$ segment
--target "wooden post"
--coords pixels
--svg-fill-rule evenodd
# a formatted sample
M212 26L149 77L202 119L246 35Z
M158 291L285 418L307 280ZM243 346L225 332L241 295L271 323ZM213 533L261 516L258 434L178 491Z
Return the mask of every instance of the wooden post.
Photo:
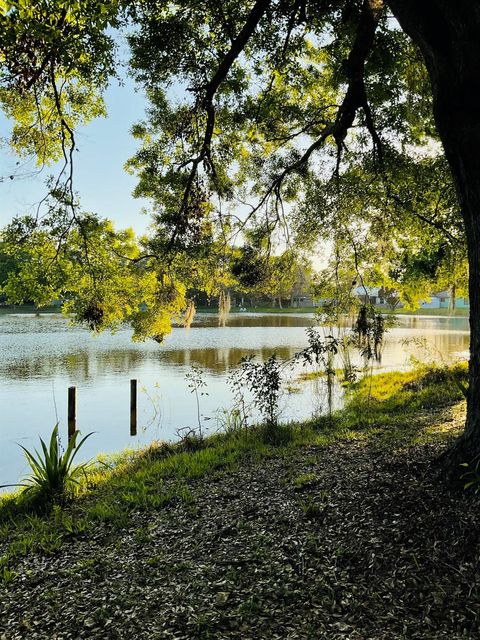
M130 382L130 435L133 436L137 435L137 380L133 378Z
M76 430L76 387L73 386L68 388L68 441L72 438Z

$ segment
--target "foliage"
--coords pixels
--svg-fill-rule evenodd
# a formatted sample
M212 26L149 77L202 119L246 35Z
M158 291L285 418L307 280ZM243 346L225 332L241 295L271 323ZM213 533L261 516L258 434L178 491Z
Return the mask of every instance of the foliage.
M239 365L239 373L235 380L239 383L241 380L253 396L253 402L256 409L258 409L267 425L276 426L278 419L278 404L281 382L281 366L276 355L277 354L273 354L263 363L254 362L254 356L247 356L241 359Z
M269 446L278 447L285 447L295 440L294 428L290 425L280 424L277 422L266 421L255 428L259 435L261 442Z
M33 453L21 445L32 473L25 479L27 490L46 502L58 502L63 500L74 491L75 487L79 484L79 478L86 470L88 462L73 466L73 462L78 452L88 437L93 434L88 434L77 443L79 432L75 432L69 441L67 448L62 453L59 441L58 424L52 431L48 447L40 437L41 453L36 449Z
M40 0L36 2L21 0L1 0L0 9L0 106L12 122L10 145L19 155L34 154L40 165L61 159L69 146L75 147L74 129L105 113L101 92L114 70L114 41L108 30L119 25L119 2L115 0L58 0Z
M322 365L325 370L326 374L332 373L329 368L331 361L330 355L336 355L338 352L338 339L330 334L324 337L319 332L315 327L308 327L306 330L308 345L303 351L299 353L297 357L303 360L305 364L314 365Z
M356 371L351 362L350 353L352 348L356 348L367 362L381 359L381 352L386 325L385 319L381 313L377 313L373 307L361 304L351 332L345 322L345 318L336 317L336 324L328 326L321 331L315 327L306 328L308 347L296 354L295 359L300 361L305 365L320 365L326 376L335 376L334 359L339 354L343 363L344 380L352 383L356 378ZM318 318L319 325L325 323L328 315L320 311ZM339 310L334 309L335 317Z
M17 574L6 566L2 566L1 569L0 575L0 579L4 586L8 586L15 578Z
M316 474L312 473L305 473L297 476L294 480L294 484L295 488L300 489L311 486L316 483L317 479Z
M225 275L229 253L208 236L205 243L195 242L174 259L164 253L169 241L160 231L152 238L137 242L131 231L115 233L110 223L82 210L73 189L76 129L93 118L106 114L101 93L115 72L117 48L113 29L121 27L133 4L116 0L79 0L75 2L53 2L49 0L34 2L2 1L0 8L0 105L12 124L10 147L20 156L33 154L40 166L62 159L63 164L56 179L50 178L47 184L47 197L39 204L36 215L15 220L1 233L0 244L1 263L0 284L8 302L31 300L41 306L56 298L64 301L64 310L74 320L85 324L94 330L114 329L126 321L134 327L134 338L152 337L160 342L171 329L171 319L188 306L185 297L186 289L194 287L213 293L229 282Z
M233 396L233 401L236 413L236 420L238 420L242 428L246 428L249 424L250 412L250 408L246 400L244 378L244 370L242 366L240 366L233 369L233 371L228 376L227 381Z
M461 476L461 480L463 481L463 488L466 490L471 490L477 494L480 493L480 461L477 456L477 459L475 459L469 463L465 462L460 465L464 470L464 472Z
M401 301L411 309L417 308L419 302L428 298L432 291L455 288L457 295L465 295L468 277L466 252L455 190L445 160L435 155L431 156L418 154L407 157L392 149L384 156L381 173L361 152L344 154L345 170L336 178L312 176L305 181L305 200L295 208L294 225L298 232L297 241L307 247L320 238L334 242L334 250L318 288L321 295L328 296L340 277L357 284L364 282L381 288L385 294L395 291L400 294L393 299L395 306Z
M306 518L310 520L318 520L322 518L324 514L326 508L326 504L322 502L318 503L311 499L310 499L302 503L302 509Z
M398 291L396 289L385 287L379 288L379 297L384 299L389 305L391 310L395 311L401 301Z
M134 16L139 29L130 37L133 71L146 89L152 107L147 118L134 131L143 146L128 165L139 177L138 193L164 209L158 220L160 228L188 236L199 221L220 222L229 234L238 226L248 241L233 262L233 271L243 288L264 282L271 295L281 296L284 285L278 280L289 272L280 262L272 269L277 275L276 286L268 286L268 261L263 254L280 228L284 232L290 221L297 246L312 247L320 238L334 241L333 256L350 263L352 273L364 272L365 282L400 289L403 301L413 306L434 287L465 286L465 254L459 212L452 180L438 144L432 117L428 76L417 49L384 13L374 16L376 35L362 62L366 94L344 123L341 116L354 92L354 80L344 63L363 34L362 15L371 5L358 6L341 2L309 8L304 15L297 5L264 2L252 8L246 3L234 4L172 3L162 14L153 16L149 6L142 6ZM232 46L232 33L238 35L255 13L255 28L245 43ZM165 88L174 83L191 88L180 101L172 101ZM237 212L245 201L251 202L250 231L244 218L236 222ZM226 203L226 210L216 211L212 200L215 193ZM421 259L431 255L430 268Z
M241 290L248 291L255 288L260 284L264 282L266 278L266 263L259 250L249 245L244 245L233 258L231 267L232 273L235 277Z
M246 426L243 421L241 411L237 408L230 409L222 409L217 412L217 420L219 427L222 432L229 433L239 433Z
M132 280L125 295L115 274L106 272L116 294L111 301L96 275L88 274L87 291L78 292L78 317L94 327L115 326L124 319L136 326L136 335L163 338L171 313L185 307L185 290L191 285L218 293L228 279L234 243L240 233L248 244L247 226L253 227L257 241L253 246L271 257L293 237L302 248L327 237L333 249L329 273L336 286L340 258L352 281L399 289L403 301L413 309L434 287L459 292L467 287L467 256L464 231L470 244L470 260L475 256L477 212L471 192L477 187L474 149L467 152L479 124L471 114L471 86L477 82L478 52L475 42L478 14L459 2L451 11L445 2L418 3L395 0L335 0L319 3L289 0L160 2L156 0L129 2L82 0L67 2L4 0L1 4L0 37L0 99L14 122L13 148L35 152L42 162L63 155L65 168L70 167L65 183L52 188L65 202L64 214L82 236L73 189L74 126L103 112L98 92L114 70L114 46L109 30L129 19L126 31L131 50L130 69L151 103L145 118L132 129L140 147L126 167L139 178L134 195L150 199L153 216L152 236L135 259L152 275L145 281L135 272L147 290L146 310L131 301ZM278 263L273 295L281 297L284 288L282 263ZM472 268L470 288L480 275ZM128 314L118 309L125 297ZM90 278L100 294L92 296ZM447 152L445 160L436 124ZM455 111L455 129L448 105Z
M357 345L364 359L381 361L381 351L385 330L385 321L383 315L377 312L369 306L362 305L359 311L354 327L354 332Z
M324 7L294 3L172 3L81 0L67 2L40 2L2 2L0 26L0 95L15 132L10 145L20 153L35 153L40 164L62 156L71 166L75 127L104 112L100 92L115 71L115 45L112 28L126 27L131 50L130 68L151 102L146 118L132 129L141 147L126 167L139 178L135 194L151 200L153 217L152 236L139 244L134 264L120 272L154 272L162 290L151 280L132 287L149 297L143 312L113 276L110 264L118 268L118 259L99 262L96 275L87 275L87 290L70 291L71 304L76 316L97 328L115 327L122 321L133 323L136 337L153 336L160 340L168 331L169 318L186 307L185 291L192 288L216 295L232 284L244 292L255 290L280 300L290 294L301 260L297 253L324 238L334 242L330 280L338 270L338 257L354 279L362 271L366 282L399 290L403 301L413 307L434 288L466 288L466 258L455 192L433 125L428 75L417 49L386 13L364 4L336 2ZM67 206L41 223L55 247L77 241L64 227L70 223L88 245L99 240L83 221L74 197L71 171L64 184L52 182L49 190ZM362 36L367 10L372 11L374 37L362 60L363 100L350 105L355 76L345 62ZM92 295L90 281L104 268L112 296L105 291ZM58 293L59 283L49 268L43 271L44 294ZM33 275L22 285L29 299L41 299ZM172 99L171 84L179 88L180 100ZM239 233L243 238L244 248L234 248ZM252 211L243 213L247 201ZM293 239L294 249L284 247Z
M17 303L31 299L38 306L47 305L54 299L63 300L63 311L78 323L84 324L94 331L117 328L126 321L134 328L134 339L144 339L150 336L161 342L171 330L171 317L179 314L187 306L185 285L162 272L153 257L148 268L137 259L141 251L141 242L137 241L132 230L116 231L111 223L86 213L78 217L79 227L65 228L61 226L61 233L51 234L48 229L37 229L34 221L28 218L14 220L0 235L0 252L5 258L4 267L0 274L0 286L8 302Z

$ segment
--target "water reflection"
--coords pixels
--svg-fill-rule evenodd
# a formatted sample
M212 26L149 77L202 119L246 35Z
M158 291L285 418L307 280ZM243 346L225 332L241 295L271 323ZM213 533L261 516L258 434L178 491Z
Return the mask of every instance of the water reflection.
M311 326L312 322L313 314L298 313L278 314L268 314L250 313L246 312L242 313L231 314L226 318L226 327L255 327L259 326L268 327L304 327ZM217 314L198 314L196 317L192 326L194 328L198 326L218 326L218 318Z
M272 348L241 348L234 347L230 348L220 348L216 349L212 348L200 349L196 348L188 350L177 350L167 351L162 354L164 360L184 367L199 366L203 369L215 374L221 375L229 372L236 367L240 360L247 355L254 354L260 360L265 360L272 355ZM285 361L291 359L295 355L296 350L292 348L281 346L275 347L275 352L280 359Z
M154 342L132 343L130 330L124 329L113 335L92 336L88 331L69 326L63 317L55 315L31 316L0 316L0 483L16 481L25 466L16 442L32 445L38 434L46 437L57 420L63 433L65 428L67 386L76 385L78 389L78 423L81 431L96 430L96 435L88 441L84 454L91 457L101 450L116 450L132 443L128 433L129 399L129 378L138 378L141 391L139 399L139 436L132 442L140 444L157 437L172 438L177 428L195 424L194 400L183 378L192 365L198 365L204 370L209 395L202 398L202 413L213 419L207 424L215 426L215 410L231 405L231 397L226 380L227 375L243 356L254 353L263 361L274 352L283 360L287 360L307 345L305 327L311 325L314 317L308 314L271 315L247 314L230 315L226 327L220 327L214 314L197 317L189 332L176 327L162 346ZM386 370L408 367L411 355L421 360L448 360L467 356L469 340L468 320L464 318L400 317L398 325L387 334L381 367ZM301 384L301 393L285 394L282 400L283 418L300 420L325 407L323 382ZM426 340L427 350L419 343ZM338 404L342 401L338 395L334 400Z
M23 357L0 363L0 374L3 380L7 379L20 381L26 379L55 377L63 373L79 382L83 382L93 380L99 376L108 375L115 371L122 372L129 371L134 372L145 358L145 354L132 350L120 350L113 352L94 352L86 350L55 355L42 353L38 351L34 352L31 357Z

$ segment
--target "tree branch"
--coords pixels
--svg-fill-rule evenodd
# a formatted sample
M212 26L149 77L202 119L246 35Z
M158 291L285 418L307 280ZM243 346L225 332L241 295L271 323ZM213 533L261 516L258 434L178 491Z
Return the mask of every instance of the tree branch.
M213 103L214 98L220 86L227 76L233 65L244 49L270 5L271 0L257 0L254 5L237 37L233 41L231 47L222 60L210 81L201 88L203 95L197 102L196 109L203 108L207 116L205 130L199 155L187 162L192 164L187 181L180 208L177 223L167 248L167 253L173 248L181 226L185 226L188 222L187 211L194 183L197 177L199 165L206 159L208 159L210 167L214 171L213 163L210 157L210 149L215 123L215 109Z
M367 127L381 150L381 141L374 127L372 115L367 100L364 80L365 64L368 56L373 47L375 33L384 7L383 0L364 0L362 11L355 40L348 58L345 63L345 69L349 84L343 100L339 108L334 122L326 126L320 136L309 146L300 159L285 168L270 186L262 201L262 205L271 193L279 189L284 179L290 174L305 166L314 152L321 147L330 135L334 138L339 150L338 163L345 138L349 130L353 125L357 111L362 107L365 113Z
M325 125L320 135L304 152L302 156L283 169L279 175L274 178L248 217L254 215L269 199L273 194L280 195L281 186L286 177L307 165L313 153L320 148L330 136L334 138L338 148L340 157L346 135L353 125L357 113L361 108L365 115L365 124L372 137L376 149L381 153L381 140L375 129L373 117L367 98L364 78L366 60L373 47L376 30L384 9L384 0L364 0L356 34L350 53L344 64L344 68L347 80L347 89L334 121ZM184 162L183 166L191 165L184 190L176 224L167 248L167 252L171 251L179 234L188 226L188 207L200 164L206 161L210 170L214 172L213 162L210 156L210 150L215 124L215 108L213 102L215 95L255 30L270 5L270 0L257 0L240 31L210 81L197 90L198 96L195 110L203 109L206 114L206 122L201 147L198 155ZM292 16L296 13L301 5L297 1ZM293 28L293 24L289 22L289 34Z

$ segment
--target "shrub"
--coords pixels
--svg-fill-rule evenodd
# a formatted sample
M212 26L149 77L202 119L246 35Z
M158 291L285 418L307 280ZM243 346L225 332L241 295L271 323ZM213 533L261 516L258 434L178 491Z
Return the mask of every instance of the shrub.
M278 401L280 392L281 380L281 366L276 355L275 353L263 363L257 363L253 361L255 356L249 356L245 357L240 360L240 372L236 381L237 385L242 380L253 396L253 404L260 412L266 424L274 428L278 421Z
M244 428L245 424L240 410L236 408L231 409L222 409L217 412L217 419L218 425L221 431L227 434L239 434Z
M205 440L200 430L190 428L189 427L178 428L176 433L179 438L177 446L177 451L194 452L206 447Z
M476 494L480 494L480 460L477 455L470 463L462 463L460 466L466 470L460 477L461 480L463 480L463 487L466 491L467 489L472 491Z

